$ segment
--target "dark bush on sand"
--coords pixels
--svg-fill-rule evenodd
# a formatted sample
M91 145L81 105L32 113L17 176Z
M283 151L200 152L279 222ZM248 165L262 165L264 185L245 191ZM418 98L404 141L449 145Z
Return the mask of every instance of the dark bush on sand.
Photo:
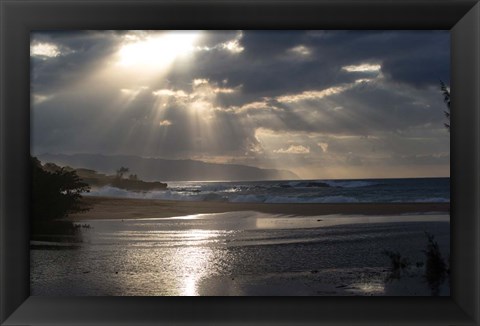
M68 214L86 211L88 207L80 201L82 193L89 192L90 188L88 184L82 181L75 171L67 170L64 168L52 168L52 166L48 166L48 171L43 167L38 159L31 157L32 185L32 230L34 234L39 233L51 232L56 233L63 230L69 233L75 230L74 226L71 223L64 221L61 224L58 220L65 218Z
M447 270L447 266L441 254L438 243L435 241L434 236L425 231L427 239L427 247L424 251L426 256L425 273L425 278L430 286L433 295L438 295L438 291L440 286L444 281L446 276Z

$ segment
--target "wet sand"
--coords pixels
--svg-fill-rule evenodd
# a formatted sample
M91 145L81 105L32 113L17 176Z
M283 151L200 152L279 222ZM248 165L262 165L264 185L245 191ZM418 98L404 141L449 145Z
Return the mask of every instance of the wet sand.
M76 221L102 219L127 219L150 218L160 218L200 214L219 213L241 211L252 211L273 214L312 216L337 214L360 215L390 215L424 213L432 212L441 213L449 213L450 203L346 203L324 204L276 204L254 203L208 202L178 201L100 197L84 197L83 202L90 207L90 211L69 215L68 220Z
M244 211L183 216L167 218L123 219L106 219L98 218L76 222L90 226L80 231L81 242L75 242L75 247L59 246L69 239L60 238L58 243L31 243L31 294L35 295L190 296L253 296L257 295L332 296L412 296L449 295L449 280L430 284L425 277L425 250L427 243L425 232L434 235L443 257L449 257L450 235L449 215L445 213L430 214L386 215L355 215L339 214L316 216L294 216ZM392 277L391 260L384 254L385 250L401 253L412 264L399 276Z

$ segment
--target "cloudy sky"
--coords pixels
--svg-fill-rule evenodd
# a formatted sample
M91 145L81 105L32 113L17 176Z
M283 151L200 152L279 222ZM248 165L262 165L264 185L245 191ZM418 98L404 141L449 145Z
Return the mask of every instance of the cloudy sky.
M444 105L439 86L439 79L449 84L450 66L450 44L448 31L129 31L80 31L76 32L39 32L31 34L32 151L34 155L45 153L86 153L121 154L178 159L185 158L214 162L243 164L257 167L289 169L303 178L348 178L449 176L449 134L444 127Z

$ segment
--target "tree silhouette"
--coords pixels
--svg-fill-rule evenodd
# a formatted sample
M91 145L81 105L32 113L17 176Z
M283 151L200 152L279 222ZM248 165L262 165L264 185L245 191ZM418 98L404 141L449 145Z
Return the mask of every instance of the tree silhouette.
M446 104L447 108L448 109L444 111L445 117L447 118L448 122L444 123L445 126L450 133L450 88L446 86L446 84L442 81L440 81L441 89L444 99L444 103Z
M129 176L129 180L138 180L138 176L135 174L130 174Z
M56 169L55 171L46 171L37 158L31 156L32 182L32 210L33 224L45 222L49 222L66 217L69 213L80 212L89 209L82 205L80 201L82 193L89 192L90 188L88 184L83 182L75 171L67 171L63 168Z
M122 179L125 173L129 172L129 168L125 167L122 166L121 168L116 171L116 174L117 178Z

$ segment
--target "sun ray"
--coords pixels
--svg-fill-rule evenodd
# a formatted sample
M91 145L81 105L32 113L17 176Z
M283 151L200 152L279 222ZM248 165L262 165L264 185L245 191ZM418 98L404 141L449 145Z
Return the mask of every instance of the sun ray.
M119 65L126 68L132 68L136 70L163 70L169 67L176 59L187 55L192 52L195 48L194 46L200 35L199 31L168 31L170 32L150 33L133 32L125 36L124 41L117 54Z

